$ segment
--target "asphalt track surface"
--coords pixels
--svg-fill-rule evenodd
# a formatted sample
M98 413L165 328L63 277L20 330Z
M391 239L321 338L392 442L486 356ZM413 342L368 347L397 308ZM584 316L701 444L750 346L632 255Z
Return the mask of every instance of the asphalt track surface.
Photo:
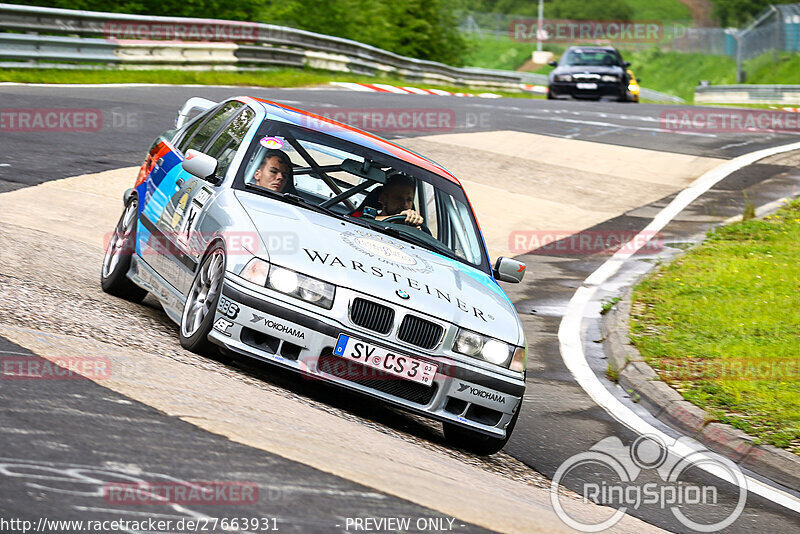
M61 87L0 86L0 108L81 108L102 110L104 136L81 133L28 133L0 131L0 193L49 180L139 164L154 136L171 126L177 109L189 96L202 96L216 100L238 94L261 96L307 109L430 108L453 110L457 125L451 132L513 130L623 146L726 159L759 149L798 141L790 135L724 133L708 135L663 132L658 118L675 106L635 105L534 100L409 96L324 90L152 87L65 88ZM76 468L72 463L91 471L134 462L175 479L190 479L198 465L217 480L252 479L267 488L291 487L292 480L303 480L304 487L331 488L335 498L325 495L313 501L332 505L298 510L289 498L275 498L275 514L307 531L329 531L332 517L364 516L442 517L437 513L275 456L247 454L246 447L229 452L230 443L87 382L54 381L51 391L36 390L37 400L23 382L2 384L4 443L2 456L27 467L16 472ZM529 264L528 277L522 287L505 286L524 321L531 349L527 393L520 422L505 451L550 478L562 462L609 436L616 436L627 446L637 437L591 401L576 383L561 360L556 335L562 312L575 289L606 257L529 254L521 258ZM800 176L795 167L782 164L757 164L729 176L681 214L663 232L667 249L683 249L693 236L743 209L744 192L757 205L797 192ZM80 496L66 492L59 502L31 499L17 484L21 479L5 479L0 487L0 511L4 516L39 517L52 510L61 518L80 516ZM726 532L796 532L800 526L799 516L752 494L741 516ZM688 481L719 487L721 506L702 506L686 512L706 522L726 516L735 491L701 473L693 473ZM668 197L590 229L641 230L658 209L672 200ZM665 508L644 505L628 513L669 531L690 531ZM613 478L598 470L577 474L566 486L578 491L582 482ZM597 345L584 347L591 363L601 375L606 368ZM96 435L73 435L73 428L95 426ZM600 339L599 325L588 323L589 338ZM645 257L626 274L645 269L652 259ZM74 458L59 451L62 443L76 452ZM223 516L220 510L200 510L201 514ZM130 432L131 426L142 430L138 441ZM26 352L18 347L0 346L0 350ZM409 133L387 133L386 137L407 137Z

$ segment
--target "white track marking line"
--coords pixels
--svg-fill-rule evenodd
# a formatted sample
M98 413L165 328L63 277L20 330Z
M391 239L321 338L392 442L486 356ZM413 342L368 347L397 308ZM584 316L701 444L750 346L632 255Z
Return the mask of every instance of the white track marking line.
M671 133L675 134L696 136L716 138L719 137L715 134L696 132L674 130L668 130L660 128L656 128L624 125L615 123L582 120L541 116L531 115L525 115L525 118L571 123L613 128L634 130L647 131L662 133Z
M583 348L581 329L583 318L597 316L587 311L589 303L602 284L618 272L624 262L644 246L649 240L692 202L730 174L763 158L788 151L800 149L800 142L757 151L737 157L705 173L677 195L673 201L659 212L646 228L629 242L630 247L625 247L614 255L590 275L572 297L559 327L558 336L563 361L575 379L591 398L614 418L630 429L640 434L651 434L659 437L668 444L674 440L641 418L619 400L602 384L588 364ZM795 512L800 512L800 499L751 477L745 475L745 486L747 490ZM684 457L707 449L698 443L694 448L686 443L676 443L675 452ZM722 479L741 487L741 483L725 471L704 465L697 466Z

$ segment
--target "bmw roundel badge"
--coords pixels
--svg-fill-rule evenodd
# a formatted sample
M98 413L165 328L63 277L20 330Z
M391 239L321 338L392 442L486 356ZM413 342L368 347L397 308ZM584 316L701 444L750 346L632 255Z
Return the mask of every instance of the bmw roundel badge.
M408 293L401 289L399 289L396 291L396 295L401 298L404 299L409 299L410 297L410 295Z

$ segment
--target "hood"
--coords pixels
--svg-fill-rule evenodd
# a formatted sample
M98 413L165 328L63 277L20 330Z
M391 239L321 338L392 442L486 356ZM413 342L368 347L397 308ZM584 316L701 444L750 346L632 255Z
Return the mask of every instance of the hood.
M514 344L521 343L521 326L513 305L503 291L491 277L477 269L419 246L343 220L244 191L236 191L236 196L254 223L269 254L258 254L271 262L361 293L374 298Z

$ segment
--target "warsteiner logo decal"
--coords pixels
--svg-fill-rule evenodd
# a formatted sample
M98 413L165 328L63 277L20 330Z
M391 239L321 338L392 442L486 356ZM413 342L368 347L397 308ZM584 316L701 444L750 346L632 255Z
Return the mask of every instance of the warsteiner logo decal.
M383 236L359 231L341 233L341 238L345 243L364 254L384 263L409 271L424 274L431 273L434 269L425 259L415 254L406 252L406 247L391 241Z

